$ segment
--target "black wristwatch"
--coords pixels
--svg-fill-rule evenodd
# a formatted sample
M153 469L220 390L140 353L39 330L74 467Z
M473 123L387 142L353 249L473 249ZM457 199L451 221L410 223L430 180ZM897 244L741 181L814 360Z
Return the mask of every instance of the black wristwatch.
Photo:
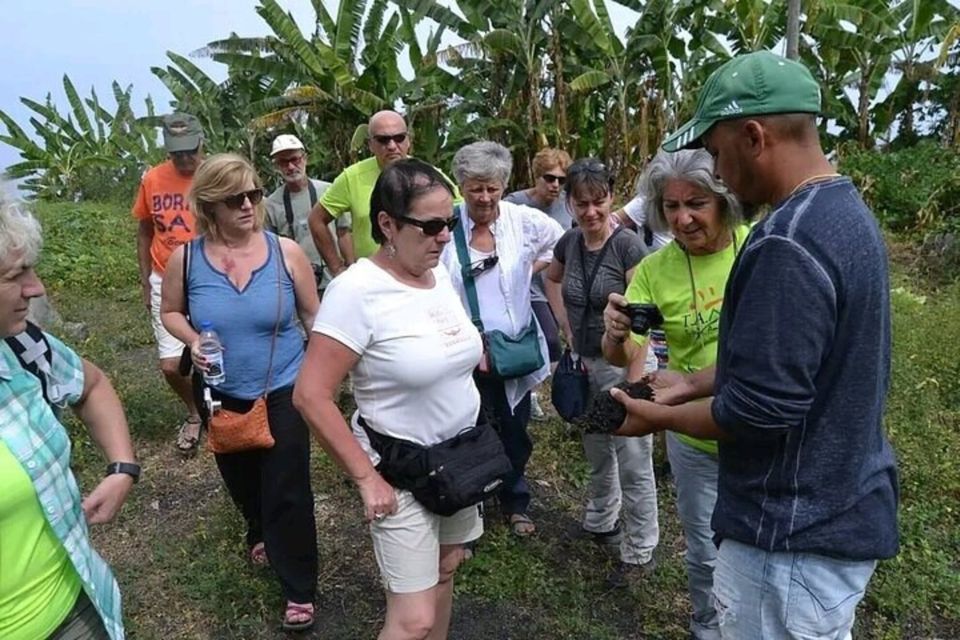
M124 462L114 462L107 465L106 471L106 475L119 474L125 474L131 476L135 484L138 481L141 473L141 468L139 464Z

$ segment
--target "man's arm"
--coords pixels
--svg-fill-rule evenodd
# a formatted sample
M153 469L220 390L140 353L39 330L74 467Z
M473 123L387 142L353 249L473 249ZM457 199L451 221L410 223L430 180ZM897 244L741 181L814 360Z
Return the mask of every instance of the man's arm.
M308 224L313 241L324 262L328 267L332 275L335 276L342 272L346 267L344 260L338 255L335 241L328 227L329 223L333 221L333 217L322 204L318 202L311 211L308 217Z
M150 252L150 248L155 231L152 219L140 219L138 223L137 238L137 256L143 300L145 306L149 311L151 307L150 296L151 293L150 288L149 278L152 272L152 258Z
M101 449L109 462L134 462L135 458L126 418L120 401L109 380L100 369L88 361L83 360L84 386L80 399L72 406L75 412L88 429L93 440ZM89 523L93 524L111 521L120 509L134 483L132 477L125 474L113 474L104 478L92 492L83 500L82 508Z

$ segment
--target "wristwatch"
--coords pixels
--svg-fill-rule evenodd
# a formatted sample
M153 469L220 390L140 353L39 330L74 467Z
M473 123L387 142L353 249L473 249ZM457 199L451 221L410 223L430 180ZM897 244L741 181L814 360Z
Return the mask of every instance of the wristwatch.
M138 481L141 473L141 468L138 464L126 462L114 462L107 465L106 471L105 475L124 474L131 476L135 484Z

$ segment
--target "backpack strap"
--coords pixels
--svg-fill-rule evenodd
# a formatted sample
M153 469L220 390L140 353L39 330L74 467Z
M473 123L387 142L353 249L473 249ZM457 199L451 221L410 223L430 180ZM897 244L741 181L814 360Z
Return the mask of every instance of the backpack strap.
M23 368L37 378L40 382L44 399L56 412L59 408L54 405L49 396L46 376L51 372L53 355L49 342L40 327L31 322L27 321L26 331L16 335L3 338L12 351Z
M288 226L291 238L294 238L294 214L292 206L291 197L289 188L285 185L283 193L283 201L286 221ZM307 182L310 202L311 211L315 206L318 198L316 188L312 180L308 178Z

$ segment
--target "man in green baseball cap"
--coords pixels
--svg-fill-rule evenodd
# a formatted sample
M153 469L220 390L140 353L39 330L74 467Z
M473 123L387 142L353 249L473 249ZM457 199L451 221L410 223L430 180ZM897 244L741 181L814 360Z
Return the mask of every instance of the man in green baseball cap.
M878 560L895 556L899 547L897 520L898 487L895 457L881 427L890 372L891 317L885 244L875 219L850 180L837 174L822 152L816 121L821 99L818 84L803 65L764 51L738 56L715 71L704 85L694 117L664 142L667 152L701 145L715 158L715 174L747 205L769 205L772 211L751 230L729 277L719 321L716 367L684 375L660 372L655 380L656 403L630 399L616 389L611 394L625 404L629 415L617 434L639 436L667 429L695 437L718 440L719 467L716 504L711 522L719 548L712 582L722 640L766 638L849 638L855 612ZM605 321L626 318L605 312Z

